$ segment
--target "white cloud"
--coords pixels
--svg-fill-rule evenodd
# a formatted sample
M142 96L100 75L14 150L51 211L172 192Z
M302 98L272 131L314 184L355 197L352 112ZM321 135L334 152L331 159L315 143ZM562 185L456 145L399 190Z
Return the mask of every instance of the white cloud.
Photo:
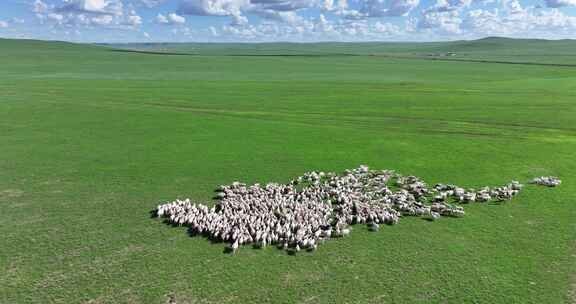
M47 20L55 22L58 24L61 24L64 19L64 16L60 14L52 13L46 14Z
M449 11L458 10L469 7L471 5L472 1L473 0L437 0L436 4L425 10L424 9L424 13L433 11L438 12L445 12Z
M337 11L337 15L342 16L347 19L362 19L367 18L390 17L395 17L406 16L419 6L420 2L419 0L359 0L360 9L356 10L354 9Z
M323 0L320 5L320 7L322 10L330 12L331 11L342 11L348 9L348 4L346 0Z
M417 24L417 28L425 30L430 29L434 30L442 34L457 34L461 32L460 27L462 20L459 16L459 13L456 11L446 11L440 12L434 11L430 11L423 14L419 20Z
M413 10L419 5L419 0L390 0L385 10L383 11L385 16L404 16L406 15Z
M170 32L173 36L179 38L183 38L187 39L193 35L195 33L194 32L191 28L187 27L183 26L185 27L176 27L171 29Z
M183 24L186 22L186 18L182 16L178 15L174 13L171 13L166 16L161 14L158 14L156 18L156 23L160 24L169 25L174 25Z
M74 35L75 31L87 29L131 29L139 40L145 38L143 30L153 34L151 27L162 25L175 26L168 29L174 39L201 39L207 37L230 41L252 40L257 41L276 41L280 40L301 41L335 40L342 41L383 40L389 39L404 40L468 39L489 36L532 37L549 38L576 38L576 16L569 10L556 8L576 5L576 0L546 0L540 5L526 4L529 0L436 0L432 3L418 0L170 0L178 7L174 12L160 13L157 6L163 3L168 4L168 0L28 0L40 23L47 26L47 30ZM204 18L212 24L193 30L186 27L190 15L201 16L223 16L228 19L224 26L215 24L222 23L214 18ZM0 26L15 28L21 19L7 19ZM139 10L148 10L147 16L155 16L146 21L137 13L135 7Z
M56 7L56 11L60 13L79 13L98 14L102 14L121 15L123 8L123 2L120 0L64 0L63 4Z
M468 30L477 33L488 32L492 35L496 35L501 34L501 30L503 29L500 24L500 19L498 10L489 11L487 10L477 9L468 12L466 17L463 23L463 27Z
M545 0L546 6L552 8L556 8L570 6L576 6L576 0Z
M137 13L133 11L128 14L122 24L135 27L141 25L142 23L142 17L136 14Z
M177 12L183 15L218 16L228 16L233 18L231 26L247 25L248 21L246 15L254 15L268 20L290 24L295 31L302 31L302 23L306 21L300 11L309 10L318 10L335 15L341 18L352 20L361 20L367 18L406 16L420 5L420 0L353 0L355 9L349 9L349 4L347 0L181 0ZM350 32L358 32L358 23L349 22ZM246 29L238 33L247 34ZM161 24L165 20L156 20ZM228 33L236 30L228 29ZM467 1L465 0L451 0L455 1Z
M546 33L552 37L573 37L576 32L576 17L567 15L556 9L538 9L534 7L523 7L519 0L501 0L495 3L483 0L436 0L435 4L420 9L420 0L308 0L308 7L320 11L316 16L307 17L300 12L309 8L302 8L302 2L285 2L273 0L260 0L248 4L244 1L236 0L211 0L207 2L195 2L195 8L187 12L194 14L204 14L222 16L229 16L233 19L228 25L217 28L213 26L204 31L209 35L222 40L239 41L245 40L260 41L311 41L326 40L359 41L384 40L388 39L403 40L467 39L488 36L511 36L526 37L532 34L547 37ZM254 19L247 19L251 15L256 15L265 21L253 23ZM386 19L390 17L401 17L408 16L401 19ZM484 8L490 3L490 9ZM387 20L403 20L390 22Z
M393 35L400 33L401 31L400 27L396 25L389 23L383 23L379 21L377 21L374 25L374 30L376 33L380 33L384 34Z
M4 21L0 21L0 28L5 28L9 27L9 24L8 23Z
M108 15L98 15L100 16L96 16L89 19L89 22L87 19L81 18L81 20L86 20L86 22L95 25L101 25L99 26L109 25L113 22L114 18L112 16Z
M40 0L35 0L35 2L33 4L33 12L36 13L40 14L48 12L49 8L48 4L47 4Z
M422 10L420 14L409 19L402 31L420 39L433 40L458 39L470 39L491 36L551 38L573 38L576 31L576 17L567 15L558 9L544 9L530 6L525 7L517 0L502 0L496 5L491 5L491 9L481 8L470 9L475 2L478 7L482 7L483 1L472 2L468 1L444 0L438 0L436 4Z
M253 14L265 19L295 24L303 18L295 12L301 10L319 7L323 4L316 0L181 0L177 12L183 15L216 16L229 16L233 18L231 25L244 25L248 20L245 15L248 14Z
M334 26L328 21L324 15L325 14L320 14L318 18L314 24L314 31L318 32L322 32L326 33L335 31L334 30Z
M213 37L219 37L220 35L216 28L214 26L210 26L208 29L210 33Z
M164 24L168 24L169 22L166 16L162 15L163 14L158 14L155 20L157 22L155 23Z
M40 0L35 0L32 9L40 23L63 28L73 28L85 27L90 28L95 27L132 29L140 26L143 22L142 17L137 14L132 5L125 6L121 0L61 0L53 4L48 4Z
M178 24L182 24L186 22L186 18L185 18L174 13L172 13L168 15L168 19L173 23Z
M270 9L264 9L257 7L253 7L249 12L257 15L265 19L277 21L295 25L304 21L302 17L295 12L291 11L278 11Z
M317 18L309 19L302 19L300 22L292 24L287 23L267 22L255 25L249 24L242 26L234 26L226 25L219 29L212 29L213 34L212 36L225 41L240 41L244 40L259 41L306 41L310 42L317 41L376 41L394 37L400 37L403 33L402 29L398 26L391 23L378 21L373 23L366 19L356 20L351 20L338 18L334 19L329 19L325 14L320 14Z
M232 16L233 20L232 19L231 25L238 26L240 26L248 24L249 22L248 18L245 16L239 15L236 15Z
M146 7L151 8L155 7L161 4L167 0L140 0L140 2L146 6Z
M14 17L10 19L10 22L16 24L24 24L25 22L25 20L17 17Z
M282 11L293 11L301 9L314 7L317 6L316 1L312 0L251 0L250 2L251 6L255 6L265 10Z
M228 16L241 15L242 8L246 7L250 4L248 0L182 0L179 5L178 12L184 15L218 16Z

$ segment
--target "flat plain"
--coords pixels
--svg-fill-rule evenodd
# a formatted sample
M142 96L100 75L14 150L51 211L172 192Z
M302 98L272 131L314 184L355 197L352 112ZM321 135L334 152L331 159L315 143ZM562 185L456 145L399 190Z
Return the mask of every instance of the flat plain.
M0 40L0 303L576 303L576 98L576 42L489 38L480 41L421 44L207 44L102 46L19 40ZM564 182L557 188L529 186L511 202L466 205L466 217L432 222L410 217L374 233L357 225L349 237L326 242L316 252L291 255L272 247L261 250L244 247L233 255L223 253L226 245L187 235L185 227L172 227L150 216L157 204L179 198L210 202L216 186L238 180L249 182L284 182L309 170L340 171L362 165L420 176L430 183L443 182L469 187L504 184L514 179L524 182L539 175L558 175Z

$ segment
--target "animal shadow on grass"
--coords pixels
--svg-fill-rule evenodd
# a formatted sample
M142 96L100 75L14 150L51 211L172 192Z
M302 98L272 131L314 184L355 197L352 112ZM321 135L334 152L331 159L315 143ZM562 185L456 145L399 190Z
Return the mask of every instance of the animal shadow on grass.
M172 227L181 227L184 225L182 225L168 221L170 220L166 218L162 218L162 223ZM157 219L161 218L158 216L156 209L149 211L150 218L153 219Z
M159 217L156 209L152 209L154 210L149 211L150 218L153 219L157 218Z
M196 231L190 227L188 227L187 230L187 234L191 237L202 237L210 241L210 243L215 244L221 244L225 242L221 240L213 237L206 232L204 233L200 233ZM169 219L163 219L163 224L173 227L181 227L185 225L183 225L177 224L169 221ZM152 219L158 219L159 217L155 208L154 210L149 211L150 217ZM228 254L229 254L233 253L232 249L228 246L226 246L223 251L223 253Z
M226 243L222 239L215 238L208 233L209 232L200 233L190 227L187 228L187 233L189 237L202 237L208 240L213 245ZM177 224L169 221L169 219L163 219L163 224L173 227L182 227L186 225ZM149 211L150 219L158 219L159 217L157 213L156 209ZM223 254L232 254L235 252L229 246L225 246L223 250ZM262 248L257 244L253 244L252 249L255 250L259 250ZM289 256L295 254L289 251L288 251Z
M491 202L483 203L489 206L502 206L506 204L506 201L500 201L494 200L496 201L489 201Z
M204 233L200 233L189 227L188 226L187 233L190 237L202 237L208 240L212 245L221 244L226 243L222 240L217 238L212 237L209 233L205 232ZM224 246L223 251L222 253L227 254L233 254L234 252L230 246ZM171 224L169 222L165 221L167 224Z
M196 231L190 227L188 227L187 232L187 234L191 237L202 237L208 240L213 244L220 244L225 242L220 239L216 238L215 238L211 236L208 232L200 233L197 231Z

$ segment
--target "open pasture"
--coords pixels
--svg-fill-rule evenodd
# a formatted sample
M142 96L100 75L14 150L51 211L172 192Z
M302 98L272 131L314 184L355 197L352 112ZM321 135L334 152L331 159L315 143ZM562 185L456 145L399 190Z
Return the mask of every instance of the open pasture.
M576 299L576 152L576 67L569 66L576 42L562 41L552 47L531 48L520 64L433 60L403 45L400 56L376 56L363 45L344 45L352 54L318 54L313 51L326 45L299 45L297 54L258 54L258 48L279 49L282 45L242 45L245 56L206 45L207 53L178 55L120 51L105 47L51 42L0 40L0 269L0 303L574 303ZM515 179L525 182L538 175L556 175L564 181L558 188L528 187L510 202L467 205L464 218L442 218L434 223L411 217L373 233L359 224L349 237L327 242L312 253L287 254L283 250L242 247L233 255L223 253L226 245L187 235L185 227L175 228L149 216L159 203L187 197L200 201L210 201L217 186L238 180L249 183L275 181L283 183L309 170L340 171L362 164L419 176L432 183L441 182L470 187L501 185ZM489 39L473 43L465 58L506 62L523 54L525 41ZM453 48L435 44L436 52L449 52ZM545 56L557 48L558 57Z

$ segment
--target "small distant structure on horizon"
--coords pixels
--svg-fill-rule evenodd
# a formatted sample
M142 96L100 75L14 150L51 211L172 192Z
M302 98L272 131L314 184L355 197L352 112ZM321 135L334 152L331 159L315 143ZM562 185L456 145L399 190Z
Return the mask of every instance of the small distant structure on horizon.
M444 53L430 53L425 56L434 57L453 57L457 56L457 53L453 52L448 52Z

